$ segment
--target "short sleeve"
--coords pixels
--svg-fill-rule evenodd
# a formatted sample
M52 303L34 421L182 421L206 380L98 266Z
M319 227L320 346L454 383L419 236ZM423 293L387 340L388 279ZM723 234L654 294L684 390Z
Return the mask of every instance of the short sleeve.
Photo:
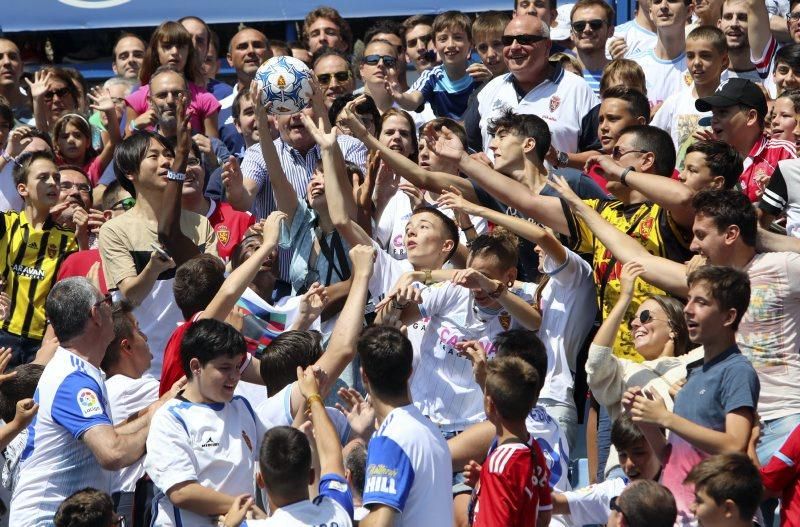
M445 315L458 309L463 305L466 300L464 293L470 291L462 287L453 285L448 282L441 282L425 288L421 292L422 301L418 308L423 318L433 317L439 315Z
M610 499L620 494L625 487L625 482L620 478L615 478L580 489L563 493L569 506L570 519L574 525L604 524L608 521Z
M56 392L52 405L51 414L54 421L65 429L76 439L80 439L87 430L96 426L103 425L111 426L112 422L106 408L103 392L97 382L87 374L76 371L65 378Z
M256 144L246 150L241 162L241 171L244 178L251 179L257 181L259 186L259 192L267 180L268 174L267 169L262 155L260 145Z
M157 488L166 494L175 485L188 481L196 481L198 469L196 457L190 444L187 429L182 417L177 410L177 404L163 407L157 411L152 420L146 443L147 451L144 461L145 470Z
M201 249L204 254L210 254L218 257L216 233L207 218L203 217L201 220L200 231L202 243L203 245Z
M772 457L766 465L761 468L761 474L763 483L766 488L773 492L780 493L790 486L798 476L800 461L800 427L796 427L781 448Z
M126 278L137 276L135 263L126 245L125 241L116 230L115 225L106 223L101 228L99 234L99 245L101 258L104 272L106 276L109 289L113 289L118 287L119 283Z
M592 275L592 270L590 265L573 251L566 249L566 260L560 264L556 262L548 255L545 256L543 264L543 271L555 282L562 286L574 289L578 287Z
M306 232L313 222L315 218L314 212L308 206L305 199L298 197L298 203L293 216L291 224L287 229L284 222L282 222L280 239L279 244L282 249L290 249L296 246L299 242L301 236Z
M343 507L347 512L352 520L354 513L353 496L347 481L341 476L337 474L326 474L321 477L319 484L319 496L324 496L334 501Z
M778 167L774 172L762 196L758 207L765 212L773 216L779 216L786 208L788 204L788 192L785 179L779 163Z
M760 390L760 384L756 372L748 360L741 357L742 360L737 361L733 367L729 368L726 373L725 378L721 384L722 394L722 405L726 414L740 408L756 408Z
M147 101L147 97L149 89L147 85L140 87L132 93L128 95L125 99L126 104L138 115L140 115L146 111L148 106Z
M413 484L415 475L411 460L397 443L388 437L380 436L372 438L368 446L366 477L363 498L364 506L375 504L384 504L402 513Z
M210 93L207 92L203 93L197 93L196 101L198 104L198 109L200 109L203 118L207 118L220 110L221 105L217 99Z
M349 136L340 136L338 142L342 150L344 159L357 165L362 171L366 171L367 159L367 148L362 142L354 138L350 138Z

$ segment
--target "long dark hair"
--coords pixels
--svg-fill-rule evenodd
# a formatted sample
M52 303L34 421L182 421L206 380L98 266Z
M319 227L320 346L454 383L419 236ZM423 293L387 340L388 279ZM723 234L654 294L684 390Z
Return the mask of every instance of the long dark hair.
M165 21L154 31L148 44L139 74L140 85L148 84L152 75L160 65L158 50L158 44L173 44L181 47L186 46L188 50L187 60L182 73L186 79L200 86L203 84L202 63L203 58L199 58L193 45L191 35L180 23L173 21Z

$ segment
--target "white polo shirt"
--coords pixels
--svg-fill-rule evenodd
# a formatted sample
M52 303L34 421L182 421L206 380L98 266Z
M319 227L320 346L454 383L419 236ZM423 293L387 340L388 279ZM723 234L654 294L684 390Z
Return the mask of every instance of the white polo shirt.
M692 84L692 78L688 71L686 56L685 52L674 59L661 59L655 56L654 49L647 49L628 57L639 65L645 73L647 94L651 108L662 103L671 95Z
M483 151L489 152L489 143L493 137L488 132L489 121L502 115L508 107L520 114L533 114L539 116L547 123L551 133L553 147L560 151L577 152L582 118L600 101L583 78L564 70L559 66L554 66L553 75L523 95L518 92L511 73L504 74L491 80L477 95L480 118L479 124L483 141Z

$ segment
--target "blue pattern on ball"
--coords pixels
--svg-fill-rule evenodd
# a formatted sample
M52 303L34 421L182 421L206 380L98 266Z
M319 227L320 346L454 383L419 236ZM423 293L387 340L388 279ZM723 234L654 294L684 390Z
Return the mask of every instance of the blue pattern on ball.
M272 102L272 113L285 115L299 112L309 104L311 92L309 78L312 73L304 63L292 57L280 56L271 59L261 66L254 77L259 86L262 103Z

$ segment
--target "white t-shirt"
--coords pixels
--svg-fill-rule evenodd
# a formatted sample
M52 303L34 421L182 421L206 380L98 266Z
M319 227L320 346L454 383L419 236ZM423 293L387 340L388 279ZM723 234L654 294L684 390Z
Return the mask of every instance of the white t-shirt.
M482 393L472 374L472 363L468 358L459 355L455 344L465 340L480 340L490 359L494 356L493 340L500 333L516 325L514 320L502 310L495 314L489 314L479 309L469 289L446 282L441 282L422 290L422 303L418 306L422 316L430 318L421 343L419 366L410 383L412 400L424 415L445 431L461 431L470 425L485 419Z
M624 56L626 58L636 54L643 50L654 49L657 42L657 34L639 25L634 19L616 26L613 37L607 41L607 48L614 39L621 38L625 40L628 48ZM608 58L611 58L611 54L607 52Z
M103 470L93 453L81 439L88 430L97 426L112 426L112 416L101 370L64 348L60 346L44 369L34 396L39 405L37 416L28 427L28 443L21 457L19 477L11 503L9 525L20 526L52 525L54 515L62 501L75 492L89 486L105 492L110 491L110 473Z
M628 57L639 65L645 73L647 94L651 107L654 107L664 101L670 96L690 84L692 80L687 70L686 53L682 53L674 59L661 59L655 56L654 49L647 49Z
M339 475L327 474L320 479L319 488L319 494L313 501L306 500L278 508L267 520L245 520L240 527L303 527L307 526L322 527L345 527L352 526L353 504L352 495L346 480Z
M570 459L567 440L557 421L548 414L545 408L537 404L531 411L526 419L526 427L529 433L538 443L546 460L551 476L549 481L551 488L560 491L567 491L571 489L568 472Z
M391 410L368 444L363 505L367 507L372 504L386 505L399 512L394 527L449 526L453 523L452 500L452 466L450 453L446 442L438 429L411 404Z
M18 192L13 180L13 163L7 163L0 173L0 211L20 211L24 206L24 202Z
M133 379L121 374L116 374L106 380L106 387L112 412L114 425L121 423L139 411L158 400L159 382L149 376L138 379ZM137 481L145 474L143 460L139 460L132 465L116 472L112 475L111 492L133 492Z
M544 260L544 271L550 278L542 292L540 306L542 314L542 319L538 334L546 349L548 362L547 374L539 397L554 400L565 404L574 405L572 394L574 383L572 372L576 370L577 354L583 345L596 317L597 307L595 287L592 268L589 264L574 252L567 250L567 260L559 266L547 255Z
M693 142L692 135L699 127L699 120L705 117L711 117L711 111L705 112L698 111L695 106L696 98L693 93L693 85L683 86L680 90L669 95L653 117L650 124L668 132L672 138L679 161L677 168L682 169L686 149Z
M147 452L144 463L146 471L160 492L154 499L157 509L152 525L156 527L197 526L209 524L209 518L176 507L166 498L166 493L177 484L189 481L195 481L204 486L230 495L253 494L255 490L254 475L263 436L272 425L258 418L244 398L236 396L230 402L205 404L176 399L171 400L158 409L152 419L147 441Z
M596 484L580 489L563 493L569 504L571 522L575 526L597 524L603 524L607 522L610 511L609 507L611 498L619 496L628 484L628 480L624 478L612 478Z
M600 103L598 98L584 79L559 67L554 67L554 75L530 90L520 101L512 81L513 76L509 73L493 78L477 95L481 134L483 138L483 150L490 153L489 144L492 138L488 132L489 120L501 116L509 107L519 114L534 114L545 120L551 132L552 146L558 150L568 152L577 152L582 118L593 108Z

